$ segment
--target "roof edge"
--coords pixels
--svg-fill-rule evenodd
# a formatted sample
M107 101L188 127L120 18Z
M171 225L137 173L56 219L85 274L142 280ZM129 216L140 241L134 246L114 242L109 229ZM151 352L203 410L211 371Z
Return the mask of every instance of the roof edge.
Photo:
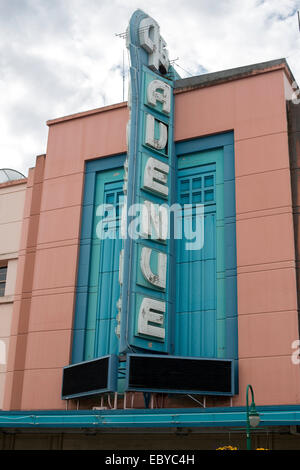
M120 108L127 107L127 102L120 102L122 103L118 103L111 105L81 112L68 115L61 117L48 120L46 123L49 126L57 124L66 121L79 118L86 117L92 115L109 111Z
M7 187L15 186L25 184L27 184L28 180L28 178L23 178L23 179L7 181L7 182L0 183L0 189Z
M296 81L285 58L278 59L229 69L217 72L214 72L178 80L175 83L174 92L178 93L196 88L205 87L252 76L272 72L278 70L284 70L291 83Z

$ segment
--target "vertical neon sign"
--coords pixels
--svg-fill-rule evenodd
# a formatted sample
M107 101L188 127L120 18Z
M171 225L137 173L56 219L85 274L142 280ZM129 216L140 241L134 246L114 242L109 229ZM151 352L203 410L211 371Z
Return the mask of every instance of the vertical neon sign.
M159 25L141 10L137 10L131 18L127 32L127 45L130 56L130 96L128 102L130 117L127 130L128 153L125 168L125 179L124 190L126 197L126 208L123 212L123 227L124 247L121 253L120 272L121 296L118 305L119 312L117 333L120 338L120 353L138 350L162 352L170 352L172 336L171 332L174 286L172 281L173 247L168 209L173 203L175 176L175 166L173 147L173 113L174 107L172 74L165 42L161 36Z

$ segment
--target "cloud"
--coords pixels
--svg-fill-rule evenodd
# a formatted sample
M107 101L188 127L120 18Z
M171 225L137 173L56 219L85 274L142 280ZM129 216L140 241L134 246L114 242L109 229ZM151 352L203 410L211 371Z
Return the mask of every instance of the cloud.
M167 42L171 59L177 59L178 71L182 77L216 71L286 56L295 76L300 82L300 37L296 12L300 7L299 0L241 0L154 0L150 3L145 0L40 0L0 0L0 92L1 98L0 121L0 167L14 167L26 173L29 166L35 165L35 155L46 152L47 134L46 120L57 117L122 101L123 97L122 65L125 43L115 34L125 32L131 14L139 7L156 19L160 25L162 34ZM127 70L127 52L125 52L125 70Z

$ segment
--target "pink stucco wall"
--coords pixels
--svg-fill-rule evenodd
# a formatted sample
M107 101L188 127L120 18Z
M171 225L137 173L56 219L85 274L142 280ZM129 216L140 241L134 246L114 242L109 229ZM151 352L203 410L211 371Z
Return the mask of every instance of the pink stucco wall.
M7 366L6 362L10 338L12 316L14 301L15 287L18 264L18 254L26 189L26 179L0 183L0 266L7 266L7 272L4 296L0 296L0 409L2 409L3 405Z
M238 298L239 356L239 380L240 394L232 400L233 405L244 405L246 385L250 382L255 390L256 403L260 405L300 403L300 384L299 367L291 362L292 342L299 337L298 328L295 256L289 164L287 125L283 70L279 70L207 88L189 91L176 96L175 138L179 140L234 129L236 186Z
M176 94L175 137L177 141L234 129L235 145L239 337L239 373L241 394L232 400L232 405L244 405L244 392L248 382L254 387L257 405L300 403L299 367L291 363L291 342L298 338L295 262L286 116L284 90L284 70L280 69L246 78L199 89L187 90ZM47 155L38 158L36 168L30 172L27 194L20 255L20 265L17 282L17 301L14 309L9 356L8 375L4 404L4 409L62 409L66 404L60 400L62 367L69 364L71 345L84 169L85 160L126 152L126 126L128 114L126 105L111 107L50 122Z

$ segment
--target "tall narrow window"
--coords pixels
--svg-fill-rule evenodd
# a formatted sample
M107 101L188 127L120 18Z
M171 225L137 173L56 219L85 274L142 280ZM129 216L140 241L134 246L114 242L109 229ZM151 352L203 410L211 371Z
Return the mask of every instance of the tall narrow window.
M234 147L233 133L229 132L178 143L176 147L178 158L177 185L177 201L181 204L191 204L194 212L194 205L202 204L202 224L203 242L197 250L186 250L185 239L176 240L176 298L174 350L177 355L238 359L237 285L235 183ZM196 228L194 223L192 236Z
M95 339L93 353L93 357L99 357L113 353L118 354L118 339L115 332L117 324L117 302L120 296L119 273L119 259L122 246L122 241L119 236L121 207L123 202L123 172L121 169L117 172L111 172L111 180L113 174L119 173L118 180L113 182L109 181L105 182L102 195L103 200L107 210L105 214L107 221L103 226L103 232L99 241L99 248L98 269L97 276L98 280L97 289L97 302L95 322ZM86 344L86 358L91 358L91 353L90 348ZM95 223L101 223L96 215Z
M80 328L75 328L75 347L73 351L75 362L85 361L110 354L118 354L118 338L115 331L117 326L117 317L118 313L117 302L120 296L119 273L119 261L122 242L119 235L121 210L123 202L123 177L124 171L122 167L109 170L88 172L86 178L86 194L83 209L83 219L81 239L81 251L80 255L76 310ZM93 166L88 164L87 168L93 170ZM83 333L83 339L79 340ZM79 344L79 348L76 344L77 340Z
M6 281L7 273L7 266L4 266L0 267L0 297L3 297L5 294Z
M217 329L216 324L216 207L215 164L211 164L182 169L178 173L178 200L183 209L182 228L183 238L177 241L176 257L177 271L177 281L176 322L175 329L176 333L175 344L176 354L187 356L199 356L212 357L217 355L216 344ZM188 249L193 246L187 243L187 237L191 234L187 233L188 223L192 226L188 231L196 229L197 206L202 205L203 215L202 225L203 229L202 242L197 249ZM192 207L192 213L186 212L185 207ZM191 220L186 220L189 216Z

